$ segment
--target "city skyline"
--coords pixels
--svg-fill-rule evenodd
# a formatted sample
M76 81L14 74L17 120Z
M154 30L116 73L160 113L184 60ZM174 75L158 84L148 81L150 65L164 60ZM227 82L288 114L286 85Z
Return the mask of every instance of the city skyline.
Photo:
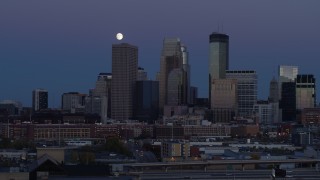
M297 1L285 1L272 3L248 1L238 2L218 2L204 1L202 4L190 1L179 1L172 3L167 7L169 1L157 2L138 1L100 2L88 3L84 1L26 2L22 1L18 3L8 2L0 2L0 9L0 66L2 87L0 100L9 99L21 101L24 106L31 106L32 90L38 88L47 89L49 94L49 107L59 107L60 103L59 99L63 93L75 91L87 94L95 84L96 76L101 72L111 72L111 45L118 42L115 37L116 33L120 32L124 34L124 39L119 42L135 44L139 49L139 66L143 67L151 79L155 79L155 74L160 71L160 61L162 42L165 37L179 37L188 49L191 72L191 86L197 86L200 97L208 97L208 83L209 35L216 31L229 35L229 70L256 70L258 77L258 99L267 99L269 91L269 83L273 76L277 77L277 70L279 65L291 65L299 67L299 74L313 74L315 78L320 78L316 60L320 59L318 42L320 26L316 23L320 13L317 8L320 3L316 1L301 2ZM139 7L145 11L137 13ZM162 13L164 8L167 9L166 14Z

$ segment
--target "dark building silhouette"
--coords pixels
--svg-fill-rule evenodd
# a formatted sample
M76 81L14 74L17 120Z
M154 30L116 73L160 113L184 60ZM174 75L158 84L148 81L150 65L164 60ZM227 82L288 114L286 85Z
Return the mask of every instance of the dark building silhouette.
M274 76L273 78L270 82L269 91L269 95L268 100L271 102L278 102L279 100L279 86L278 82L275 78Z
M133 101L134 89L137 78L138 62L138 47L125 43L120 44L112 44L112 78L111 95L112 93L111 102L111 115L112 119L119 120L130 120L133 116Z
M136 81L136 90L134 102L134 119L141 121L146 122L150 124L154 122L154 120L157 120L159 113L159 81L145 80L143 81Z
M32 96L32 106L34 111L39 111L44 109L48 109L48 91L44 89L35 89L34 91L33 89Z
M294 82L283 82L282 85L281 95L280 108L282 111L282 122L289 122L296 121L296 83Z

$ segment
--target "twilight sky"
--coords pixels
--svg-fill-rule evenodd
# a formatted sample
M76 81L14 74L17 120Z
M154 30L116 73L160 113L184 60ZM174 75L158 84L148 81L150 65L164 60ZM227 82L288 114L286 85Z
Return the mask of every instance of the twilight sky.
M198 87L199 97L208 97L208 70L209 34L219 29L230 36L229 62L231 70L256 70L258 74L258 99L267 99L269 88L269 82L277 73L277 67L282 64L299 66L299 73L315 74L316 81L320 82L320 0L303 1L299 0L268 1L246 0L222 1L212 0L163 0L159 1L141 0L63 0L47 1L37 0L31 1L17 0L15 1L0 1L0 100L11 99L20 101L26 106L31 106L31 91L36 88L46 88L49 92L49 107L60 107L62 93L72 91L87 93L89 89L94 87L97 75L101 72L111 72L111 47L113 43L120 43L115 39L116 32L122 32L125 36L123 41L139 46L139 66L143 67L148 73L149 78L155 79L155 74L160 68L160 59L163 37L179 37L188 49L191 68L191 84Z

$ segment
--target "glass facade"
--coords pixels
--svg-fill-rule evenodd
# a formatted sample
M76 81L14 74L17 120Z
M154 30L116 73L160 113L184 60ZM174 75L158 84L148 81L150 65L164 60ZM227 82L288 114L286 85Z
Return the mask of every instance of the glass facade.
M282 122L289 122L296 121L296 83L294 82L284 82L283 84L282 82L281 99L280 104L280 108L282 112Z
M152 124L154 123L154 120L157 120L159 112L159 82L157 81L146 80L142 81L136 81L136 90L134 102L134 119Z
M228 70L229 66L229 36L227 35L214 32L209 37L209 102L211 99L211 84L213 79L224 79L225 77L225 71Z

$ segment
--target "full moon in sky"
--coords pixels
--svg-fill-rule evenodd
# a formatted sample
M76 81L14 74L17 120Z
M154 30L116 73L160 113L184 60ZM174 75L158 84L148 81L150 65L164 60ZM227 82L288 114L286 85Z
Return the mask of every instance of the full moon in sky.
M116 36L117 40L122 40L123 38L123 34L121 33L117 33Z

